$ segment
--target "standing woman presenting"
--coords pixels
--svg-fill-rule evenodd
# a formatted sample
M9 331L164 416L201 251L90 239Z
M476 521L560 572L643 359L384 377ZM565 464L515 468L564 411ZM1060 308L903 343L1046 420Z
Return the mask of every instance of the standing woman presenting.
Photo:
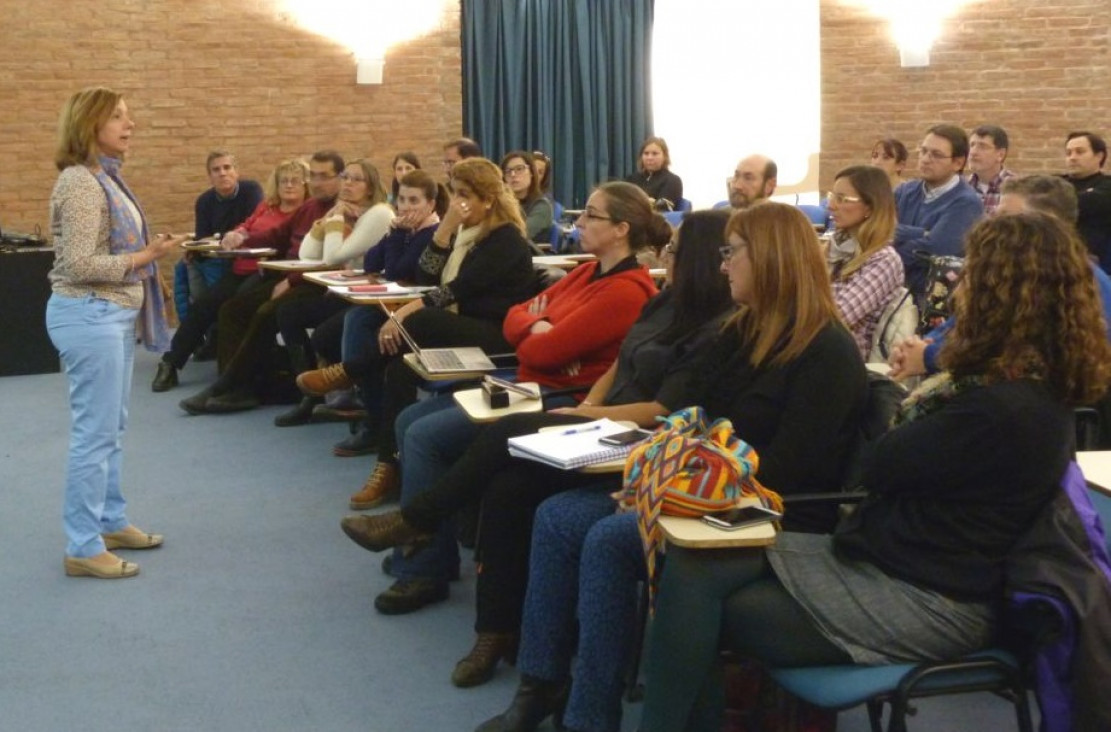
M140 567L111 553L111 548L144 549L161 545L163 536L143 532L129 522L120 486L122 447L132 375L137 317L142 340L149 350L163 352L170 346L155 261L177 247L185 238L162 235L150 241L145 218L136 199L118 175L135 127L121 94L106 88L89 88L72 95L61 112L55 163L60 172L51 197L51 223L56 259L49 276L54 291L47 305L46 322L50 338L60 354L68 380L72 422L65 491L64 526L68 540L64 562L65 574L109 579L135 576Z

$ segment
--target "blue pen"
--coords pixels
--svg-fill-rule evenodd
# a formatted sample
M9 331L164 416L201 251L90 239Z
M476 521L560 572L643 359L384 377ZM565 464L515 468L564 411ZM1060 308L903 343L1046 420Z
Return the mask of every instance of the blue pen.
M580 428L572 428L565 430L560 433L562 435L571 435L594 431L600 430L602 425L594 425Z

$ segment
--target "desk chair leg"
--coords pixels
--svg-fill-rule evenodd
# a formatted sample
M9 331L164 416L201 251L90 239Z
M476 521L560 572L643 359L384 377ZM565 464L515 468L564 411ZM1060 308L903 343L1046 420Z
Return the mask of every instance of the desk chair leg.
M884 705L882 701L874 699L870 699L867 703L867 708L871 732L883 732L883 709Z
M637 609L636 627L634 633L634 640L628 664L626 675L626 701L633 703L643 700L644 690L643 685L639 684L639 671L645 639L648 611L648 585L646 581L641 583L641 591Z
M1033 727L1031 714L1026 690L1020 686L1020 687L1012 692L1014 695L1013 700L1015 708L1018 727L1021 732L1033 732Z

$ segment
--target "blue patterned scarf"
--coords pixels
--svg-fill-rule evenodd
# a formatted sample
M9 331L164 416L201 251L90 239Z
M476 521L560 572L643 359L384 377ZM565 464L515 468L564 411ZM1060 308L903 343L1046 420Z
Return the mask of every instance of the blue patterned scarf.
M115 254L141 251L150 239L146 220L138 201L119 175L121 160L101 155L99 161L101 168L92 172L106 193L109 208L111 229L110 236L110 253ZM144 297L140 312L141 338L148 351L165 352L170 348L170 337L164 311L164 304L155 261L144 266L135 268L127 276L129 282L142 281ZM120 192L129 198L139 213L141 224L137 224Z

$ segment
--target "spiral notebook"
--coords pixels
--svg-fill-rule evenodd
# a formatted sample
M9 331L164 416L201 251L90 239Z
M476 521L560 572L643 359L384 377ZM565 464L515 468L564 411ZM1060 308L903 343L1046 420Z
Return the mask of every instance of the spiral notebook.
M628 431L629 427L608 419L599 419L592 422L570 425L562 429L551 429L531 434L508 438L508 449L511 456L540 462L561 469L568 470L624 458L635 445L615 446L599 444L600 438Z

